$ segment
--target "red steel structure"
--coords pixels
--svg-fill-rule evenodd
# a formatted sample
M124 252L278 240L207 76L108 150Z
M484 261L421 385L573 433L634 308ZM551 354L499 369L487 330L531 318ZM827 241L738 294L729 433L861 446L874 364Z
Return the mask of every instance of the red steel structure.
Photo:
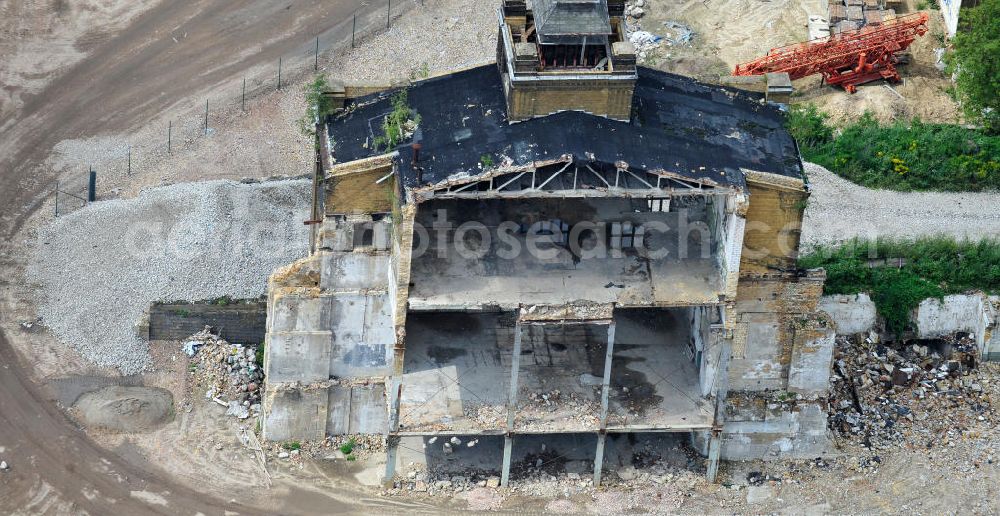
M855 31L847 31L824 38L773 49L765 56L753 61L737 65L734 72L736 76L762 75L766 73L785 72L794 80L816 74L822 74L826 83L841 86L849 93L855 93L857 85L880 79L898 82L901 78L895 66L898 62L897 54L907 48L916 38L927 33L928 13L912 13L876 26L867 26Z

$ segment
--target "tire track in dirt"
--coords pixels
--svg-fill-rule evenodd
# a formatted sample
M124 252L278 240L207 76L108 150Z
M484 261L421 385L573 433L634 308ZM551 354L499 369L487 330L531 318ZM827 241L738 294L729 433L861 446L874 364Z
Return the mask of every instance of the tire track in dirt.
M5 247L51 191L52 173L40 167L59 140L126 132L175 104L257 65L271 62L310 43L313 37L350 19L358 3L349 1L291 0L282 3L260 0L197 0L188 2L163 1L138 17L120 33L101 40L88 40L90 55L24 102L15 120L0 121L0 221ZM100 448L68 419L44 390L30 380L31 365L20 361L7 336L0 332L0 451L12 469L0 475L0 513L179 514L222 514L228 510L251 515L256 510L186 488L151 464L138 464ZM384 0L368 1L368 8L376 12ZM20 12L16 2L5 6L5 12ZM247 53L247 48L258 48L259 52ZM335 507L328 499L323 507Z

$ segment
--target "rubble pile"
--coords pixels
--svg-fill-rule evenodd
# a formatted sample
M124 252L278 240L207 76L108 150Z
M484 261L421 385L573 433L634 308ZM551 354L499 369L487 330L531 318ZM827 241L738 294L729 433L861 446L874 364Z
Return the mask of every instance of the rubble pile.
M506 424L507 410L505 406L501 405L477 403L467 403L463 409L463 413L465 417L475 422L478 428L504 428Z
M547 392L526 392L523 405L517 410L517 418L524 428L533 430L550 429L558 426L564 426L569 422L574 426L597 426L600 422L600 403L592 399L587 399L576 393L564 393L557 389ZM552 420L552 414L556 412L566 413L566 417L560 419L559 425L555 424ZM599 390L595 396L599 398Z
M997 391L994 375L980 368L974 336L961 333L942 339L908 341L901 344L883 344L873 332L867 337L854 338L838 337L831 387L829 424L834 433L843 439L856 442L870 449L881 449L906 445L915 447L954 446L954 442L975 426L995 425L998 419L990 401Z
M261 409L261 392L264 378L263 371L256 361L257 347L231 343L212 333L211 328L207 327L184 341L184 350L191 359L191 373L195 379L194 384L205 391L205 399L214 401L227 407L227 414L242 420L259 416Z

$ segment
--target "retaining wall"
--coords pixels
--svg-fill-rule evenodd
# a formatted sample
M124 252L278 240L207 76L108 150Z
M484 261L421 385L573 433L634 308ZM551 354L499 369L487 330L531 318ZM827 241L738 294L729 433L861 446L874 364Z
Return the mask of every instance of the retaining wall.
M230 342L244 344L259 344L264 342L266 315L266 307L264 302L235 302L224 305L205 303L154 304L149 308L148 322L139 328L140 335L148 340L181 340L210 326L223 338Z

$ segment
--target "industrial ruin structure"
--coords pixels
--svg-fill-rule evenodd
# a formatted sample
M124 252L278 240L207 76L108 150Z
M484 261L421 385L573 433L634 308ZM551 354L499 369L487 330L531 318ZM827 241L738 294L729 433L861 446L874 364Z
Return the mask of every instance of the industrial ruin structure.
M780 109L757 95L636 66L634 50L623 35L622 0L535 0L530 11L523 2L506 0L498 12L498 62L355 98L339 91L345 106L319 126L311 256L278 271L270 279L263 432L267 440L320 439L329 435L367 433L388 435L387 479L393 476L399 439L408 436L504 436L503 454L496 457L504 485L509 481L512 450L525 434L591 433L596 436L594 483L600 483L604 447L609 435L648 432L683 432L707 458L710 478L721 459L817 456L827 447L825 404L835 334L828 318L816 311L824 278L823 272L796 270L800 226L808 190L796 144L784 128Z

